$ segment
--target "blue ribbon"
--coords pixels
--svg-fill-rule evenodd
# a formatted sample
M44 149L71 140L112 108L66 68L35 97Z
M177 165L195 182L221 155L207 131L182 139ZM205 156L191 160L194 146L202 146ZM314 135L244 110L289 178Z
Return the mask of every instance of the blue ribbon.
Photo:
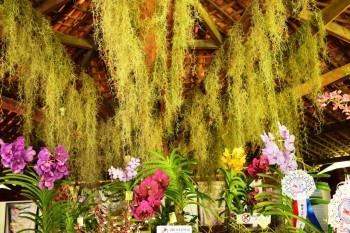
M324 232L317 219L311 204L310 199L306 199L307 205L307 215L313 225L314 225L318 228L323 232Z

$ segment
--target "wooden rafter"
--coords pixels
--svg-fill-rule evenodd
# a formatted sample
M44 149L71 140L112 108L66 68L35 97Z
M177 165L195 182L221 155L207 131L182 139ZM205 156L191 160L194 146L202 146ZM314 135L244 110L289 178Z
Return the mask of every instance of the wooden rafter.
M234 19L226 12L219 6L214 2L210 0L206 0L213 6L214 6L214 8L222 14L232 22L233 22L237 21Z
M200 0L196 0L198 1L195 1L194 6L198 13L200 14L204 21L203 23L213 38L219 45L223 43L224 39L223 37L217 28L215 23L199 1Z
M214 50L219 48L219 47L215 41L213 40L192 40L194 41L190 43L193 47L195 49L201 49Z
M322 86L325 86L330 84L348 75L350 75L350 63L349 63L345 65L344 65L320 76L319 78L321 81ZM310 81L308 81L294 88L294 92L296 92L296 94L300 94L302 96L306 95L312 92L312 91L314 87L314 82Z
M344 122L336 123L332 124L323 126L322 129L321 135L326 134L332 133L336 132L344 137L342 134L341 130L346 129L350 129L350 121L342 121ZM312 130L311 132L310 130L310 136L314 135L318 135L321 133L316 130ZM350 138L346 138L349 140L350 140Z
M331 22L338 16L347 9L350 5L350 0L333 0L326 8L322 10L322 15L325 26L326 26Z
M26 109L26 107L21 103L17 101L7 97L1 96L0 99L0 107L9 111L14 112L20 115L22 115L25 113ZM39 110L35 110L35 112L33 118L34 120L38 122L42 122L44 117L43 112Z
M348 43L350 43L350 29L347 28L339 24L332 22L328 22L327 26L326 24L326 29L328 33ZM304 21L309 20L311 19L311 15L312 15L310 11L305 10L301 12L300 13L298 16L299 19ZM330 15L329 18L331 18Z
M340 153L333 148L330 147L330 146L320 142L320 141L317 140L313 138L310 138L309 141L314 145L320 148L323 148L323 150L328 150L333 154L339 156L343 156Z
M331 148L338 153L342 153L342 156L347 155L349 155L349 153L341 148L345 147L344 146L344 144L338 141L337 141L331 137L327 136L325 137L321 136L316 138L318 139L316 140L323 142L329 148ZM336 144L340 144L340 146L338 145Z
M315 161L314 165L332 164L332 163L345 161L350 160L350 156L344 156L342 157L336 157L324 159L319 159Z
M78 37L62 33L56 32L55 33L55 34L61 42L62 43L71 46L86 49L94 49L94 42L81 37Z
M47 14L69 2L71 0L46 0L40 4L36 9L43 14Z
M348 43L350 43L350 29L348 28L333 22L330 22L326 27L328 33L335 37L344 41Z

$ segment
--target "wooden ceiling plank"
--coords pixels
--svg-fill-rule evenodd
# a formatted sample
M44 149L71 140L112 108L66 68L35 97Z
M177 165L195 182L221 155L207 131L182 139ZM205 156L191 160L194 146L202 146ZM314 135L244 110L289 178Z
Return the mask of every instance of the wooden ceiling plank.
M2 129L1 130L2 132L9 133L14 130L18 130L14 128L19 128L17 127L16 127L15 123L18 123L20 120L18 116L17 119L13 119L13 121L9 124L8 124ZM12 129L11 131L9 130Z
M322 10L322 16L325 26L326 26L331 22L343 12L350 6L350 0L333 0L327 7Z
M93 58L95 54L95 50L88 50L85 55L83 60L81 64L81 67L85 70L89 69L88 68L88 66L90 62Z
M61 42L62 43L71 46L86 49L94 49L94 43L92 40L88 40L84 38L70 35L58 32L54 32L57 37Z
M71 0L46 0L40 4L36 9L43 14L47 14L69 2Z
M349 63L345 65L337 68L320 76L319 78L321 81L322 86L326 86L348 75L350 75L350 63ZM301 96L307 95L307 94L311 93L315 85L313 81L308 81L294 88L293 87L293 92L295 92L295 94L299 94Z
M316 1L315 4L316 2L316 6L324 7L324 8L328 6L329 4L330 3L325 3ZM350 14L350 10L346 9L344 12L348 14Z
M24 105L17 101L7 97L3 96L1 96L0 99L0 107L7 110L11 111L20 115L22 115L24 114L26 110ZM33 118L35 120L33 121L42 122L44 117L43 112L39 110L35 110Z
M204 8L200 2L199 1L195 1L194 6L197 11L201 16L204 21L203 23L206 28L212 36L213 38L219 45L223 43L224 39L223 37L217 28L217 27L215 23L208 13Z

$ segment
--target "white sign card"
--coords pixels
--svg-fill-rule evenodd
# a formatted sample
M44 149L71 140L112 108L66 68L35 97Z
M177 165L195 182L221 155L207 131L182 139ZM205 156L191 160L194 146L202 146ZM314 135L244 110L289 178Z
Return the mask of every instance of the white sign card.
M157 226L157 233L192 233L192 226Z

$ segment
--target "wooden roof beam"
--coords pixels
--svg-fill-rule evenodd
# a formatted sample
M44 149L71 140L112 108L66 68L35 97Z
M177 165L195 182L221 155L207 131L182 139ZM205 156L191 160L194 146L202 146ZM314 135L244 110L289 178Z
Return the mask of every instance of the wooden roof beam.
M223 37L217 28L215 23L199 1L200 0L196 0L194 4L194 7L201 16L204 21L203 24L204 24L206 28L212 36L215 42L219 44L220 45L223 43L224 39Z
M350 0L333 0L327 7L322 10L322 16L325 26L326 26L331 22L343 12L350 6Z
M331 164L337 162L347 161L350 160L350 156L343 156L339 157L336 157L324 159L317 159L314 164L315 165L322 165Z
M350 63L349 63L345 65L337 68L331 71L320 76L319 79L321 80L321 84L322 86L326 86L334 82L343 78L348 75L350 75ZM308 81L294 88L293 91L297 93L294 94L300 94L300 96L303 96L308 94L311 93L314 87L314 83L312 81Z
M333 36L350 44L350 29L341 25L340 25L337 23L331 22L326 26L327 32Z
M88 49L94 49L94 43L92 40L88 40L82 37L79 37L66 34L57 32L55 32L55 34L57 37L61 42L62 43L71 46L79 48Z
M335 37L336 37L348 43L350 43L350 29L343 26L339 24L332 22L328 22L325 27L326 27L327 32ZM312 19L311 18L311 12L306 10L303 10L298 16L299 19L304 21ZM329 16L322 16L324 17L328 17L330 19L327 19L328 21L332 18L329 12ZM345 0L348 1L350 0Z
M202 49L215 50L219 48L219 47L215 41L213 40L193 40L190 44L193 48L194 49Z
M225 11L219 6L214 2L210 0L206 0L213 6L214 6L214 8L222 14L232 22L233 22L237 21L234 19Z
M26 110L25 106L21 103L8 97L2 96L0 98L0 107L2 108L18 114L18 115L22 115L24 114ZM33 121L42 122L44 118L44 115L42 111L40 110L35 110L33 118L35 120Z
M43 14L47 14L69 2L71 0L44 0L36 9Z

